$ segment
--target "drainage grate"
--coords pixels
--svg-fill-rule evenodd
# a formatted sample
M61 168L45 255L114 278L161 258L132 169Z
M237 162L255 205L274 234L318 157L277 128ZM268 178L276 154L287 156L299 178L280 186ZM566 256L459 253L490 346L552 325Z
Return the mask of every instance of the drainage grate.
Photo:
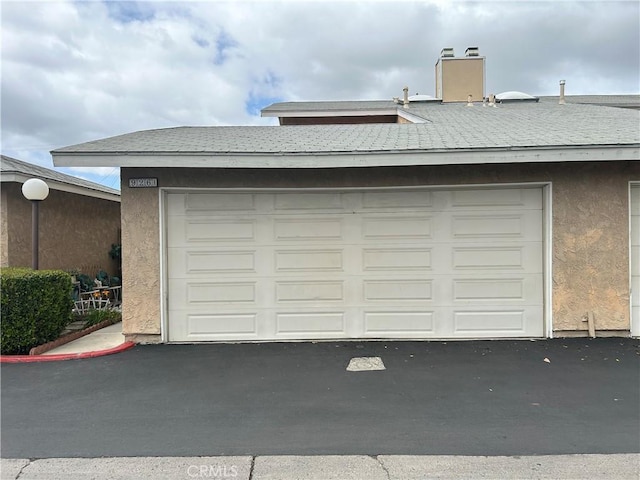
M349 364L346 369L348 371L367 371L384 370L386 369L382 360L381 357L355 357L350 360Z

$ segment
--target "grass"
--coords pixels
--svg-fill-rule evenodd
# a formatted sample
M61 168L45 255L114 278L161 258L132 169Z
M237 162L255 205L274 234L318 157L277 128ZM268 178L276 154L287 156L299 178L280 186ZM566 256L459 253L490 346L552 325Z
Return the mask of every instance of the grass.
M109 309L94 309L85 314L74 316L74 321L85 321L85 328L89 327L108 320L112 323L116 323L122 320L122 315L120 311Z

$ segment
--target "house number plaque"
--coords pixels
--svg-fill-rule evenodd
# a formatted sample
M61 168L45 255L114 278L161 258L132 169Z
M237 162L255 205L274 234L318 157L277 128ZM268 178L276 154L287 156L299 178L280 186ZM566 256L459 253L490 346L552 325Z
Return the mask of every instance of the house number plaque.
M129 188L158 188L158 178L130 178L129 181Z

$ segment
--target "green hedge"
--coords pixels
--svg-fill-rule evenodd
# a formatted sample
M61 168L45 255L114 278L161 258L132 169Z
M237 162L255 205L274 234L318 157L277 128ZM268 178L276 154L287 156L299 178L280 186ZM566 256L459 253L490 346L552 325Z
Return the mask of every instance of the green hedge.
M69 274L64 271L5 268L0 270L1 343L0 354L27 354L31 348L55 339L59 336L70 320L73 307L71 279Z

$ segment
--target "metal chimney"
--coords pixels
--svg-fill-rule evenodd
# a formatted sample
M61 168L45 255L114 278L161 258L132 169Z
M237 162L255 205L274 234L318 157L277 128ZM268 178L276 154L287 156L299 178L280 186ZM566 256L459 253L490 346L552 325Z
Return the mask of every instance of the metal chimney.
M564 105L565 103L565 80L560 80L559 85L560 83L560 91L559 104Z

